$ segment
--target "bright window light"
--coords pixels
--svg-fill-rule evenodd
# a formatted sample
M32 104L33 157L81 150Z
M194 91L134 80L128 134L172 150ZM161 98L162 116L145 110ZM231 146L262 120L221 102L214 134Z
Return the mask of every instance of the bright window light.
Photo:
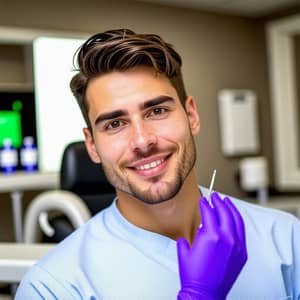
M70 90L69 84L72 77L75 73L73 63L73 57L76 51L84 41L80 39L70 39L41 37L34 41L33 47L34 55L34 68L36 107L37 133L39 162L39 170L42 172L55 172L59 171L64 148L68 143L84 139L82 129L85 125L82 115L74 97Z

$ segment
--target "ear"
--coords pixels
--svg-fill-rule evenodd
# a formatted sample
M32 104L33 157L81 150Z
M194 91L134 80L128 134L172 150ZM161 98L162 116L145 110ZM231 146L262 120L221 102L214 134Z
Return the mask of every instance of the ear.
M89 129L87 128L83 128L83 132L85 137L85 143L87 151L92 161L96 163L101 163L101 160L99 155L98 154L95 143L94 144L94 139Z
M191 131L193 135L197 135L199 133L200 129L200 120L198 112L196 103L192 96L188 96L185 103L185 109L189 120Z

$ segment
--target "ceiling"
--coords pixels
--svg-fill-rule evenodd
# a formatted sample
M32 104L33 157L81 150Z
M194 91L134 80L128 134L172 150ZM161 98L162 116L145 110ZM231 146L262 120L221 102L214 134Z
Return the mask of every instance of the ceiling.
M248 17L262 17L267 15L296 7L300 7L300 0L136 0L136 1L152 3L157 3L165 5L181 7L203 10L226 13L231 14Z

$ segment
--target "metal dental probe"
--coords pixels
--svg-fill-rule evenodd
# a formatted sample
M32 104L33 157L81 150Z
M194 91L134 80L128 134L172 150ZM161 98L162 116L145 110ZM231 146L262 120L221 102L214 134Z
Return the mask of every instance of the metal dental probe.
M215 179L216 172L216 168L213 172L209 188L208 197L207 199L210 205L211 206L212 206L211 197L211 195Z
M212 207L211 197L210 196L212 192L213 187L215 179L216 172L216 168L213 172L210 184L209 189L207 200L210 206ZM200 223L199 228L203 227L202 226L202 223Z

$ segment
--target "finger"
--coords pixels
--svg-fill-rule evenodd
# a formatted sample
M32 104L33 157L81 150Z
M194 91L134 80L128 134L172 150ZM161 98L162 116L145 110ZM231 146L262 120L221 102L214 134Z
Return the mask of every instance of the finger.
M217 218L218 216L219 225L222 230L222 231L236 239L238 238L235 226L235 222L230 209L221 198L218 193L214 192L211 196L211 199L216 212Z
M202 228L200 229L204 229L210 231L210 230L215 231L218 227L218 221L214 210L209 204L206 198L205 197L201 197L199 202L201 217Z
M226 205L231 211L235 225L236 230L239 240L245 245L246 242L245 237L245 225L242 217L240 213L236 207L228 197L226 197L225 196L224 201Z

